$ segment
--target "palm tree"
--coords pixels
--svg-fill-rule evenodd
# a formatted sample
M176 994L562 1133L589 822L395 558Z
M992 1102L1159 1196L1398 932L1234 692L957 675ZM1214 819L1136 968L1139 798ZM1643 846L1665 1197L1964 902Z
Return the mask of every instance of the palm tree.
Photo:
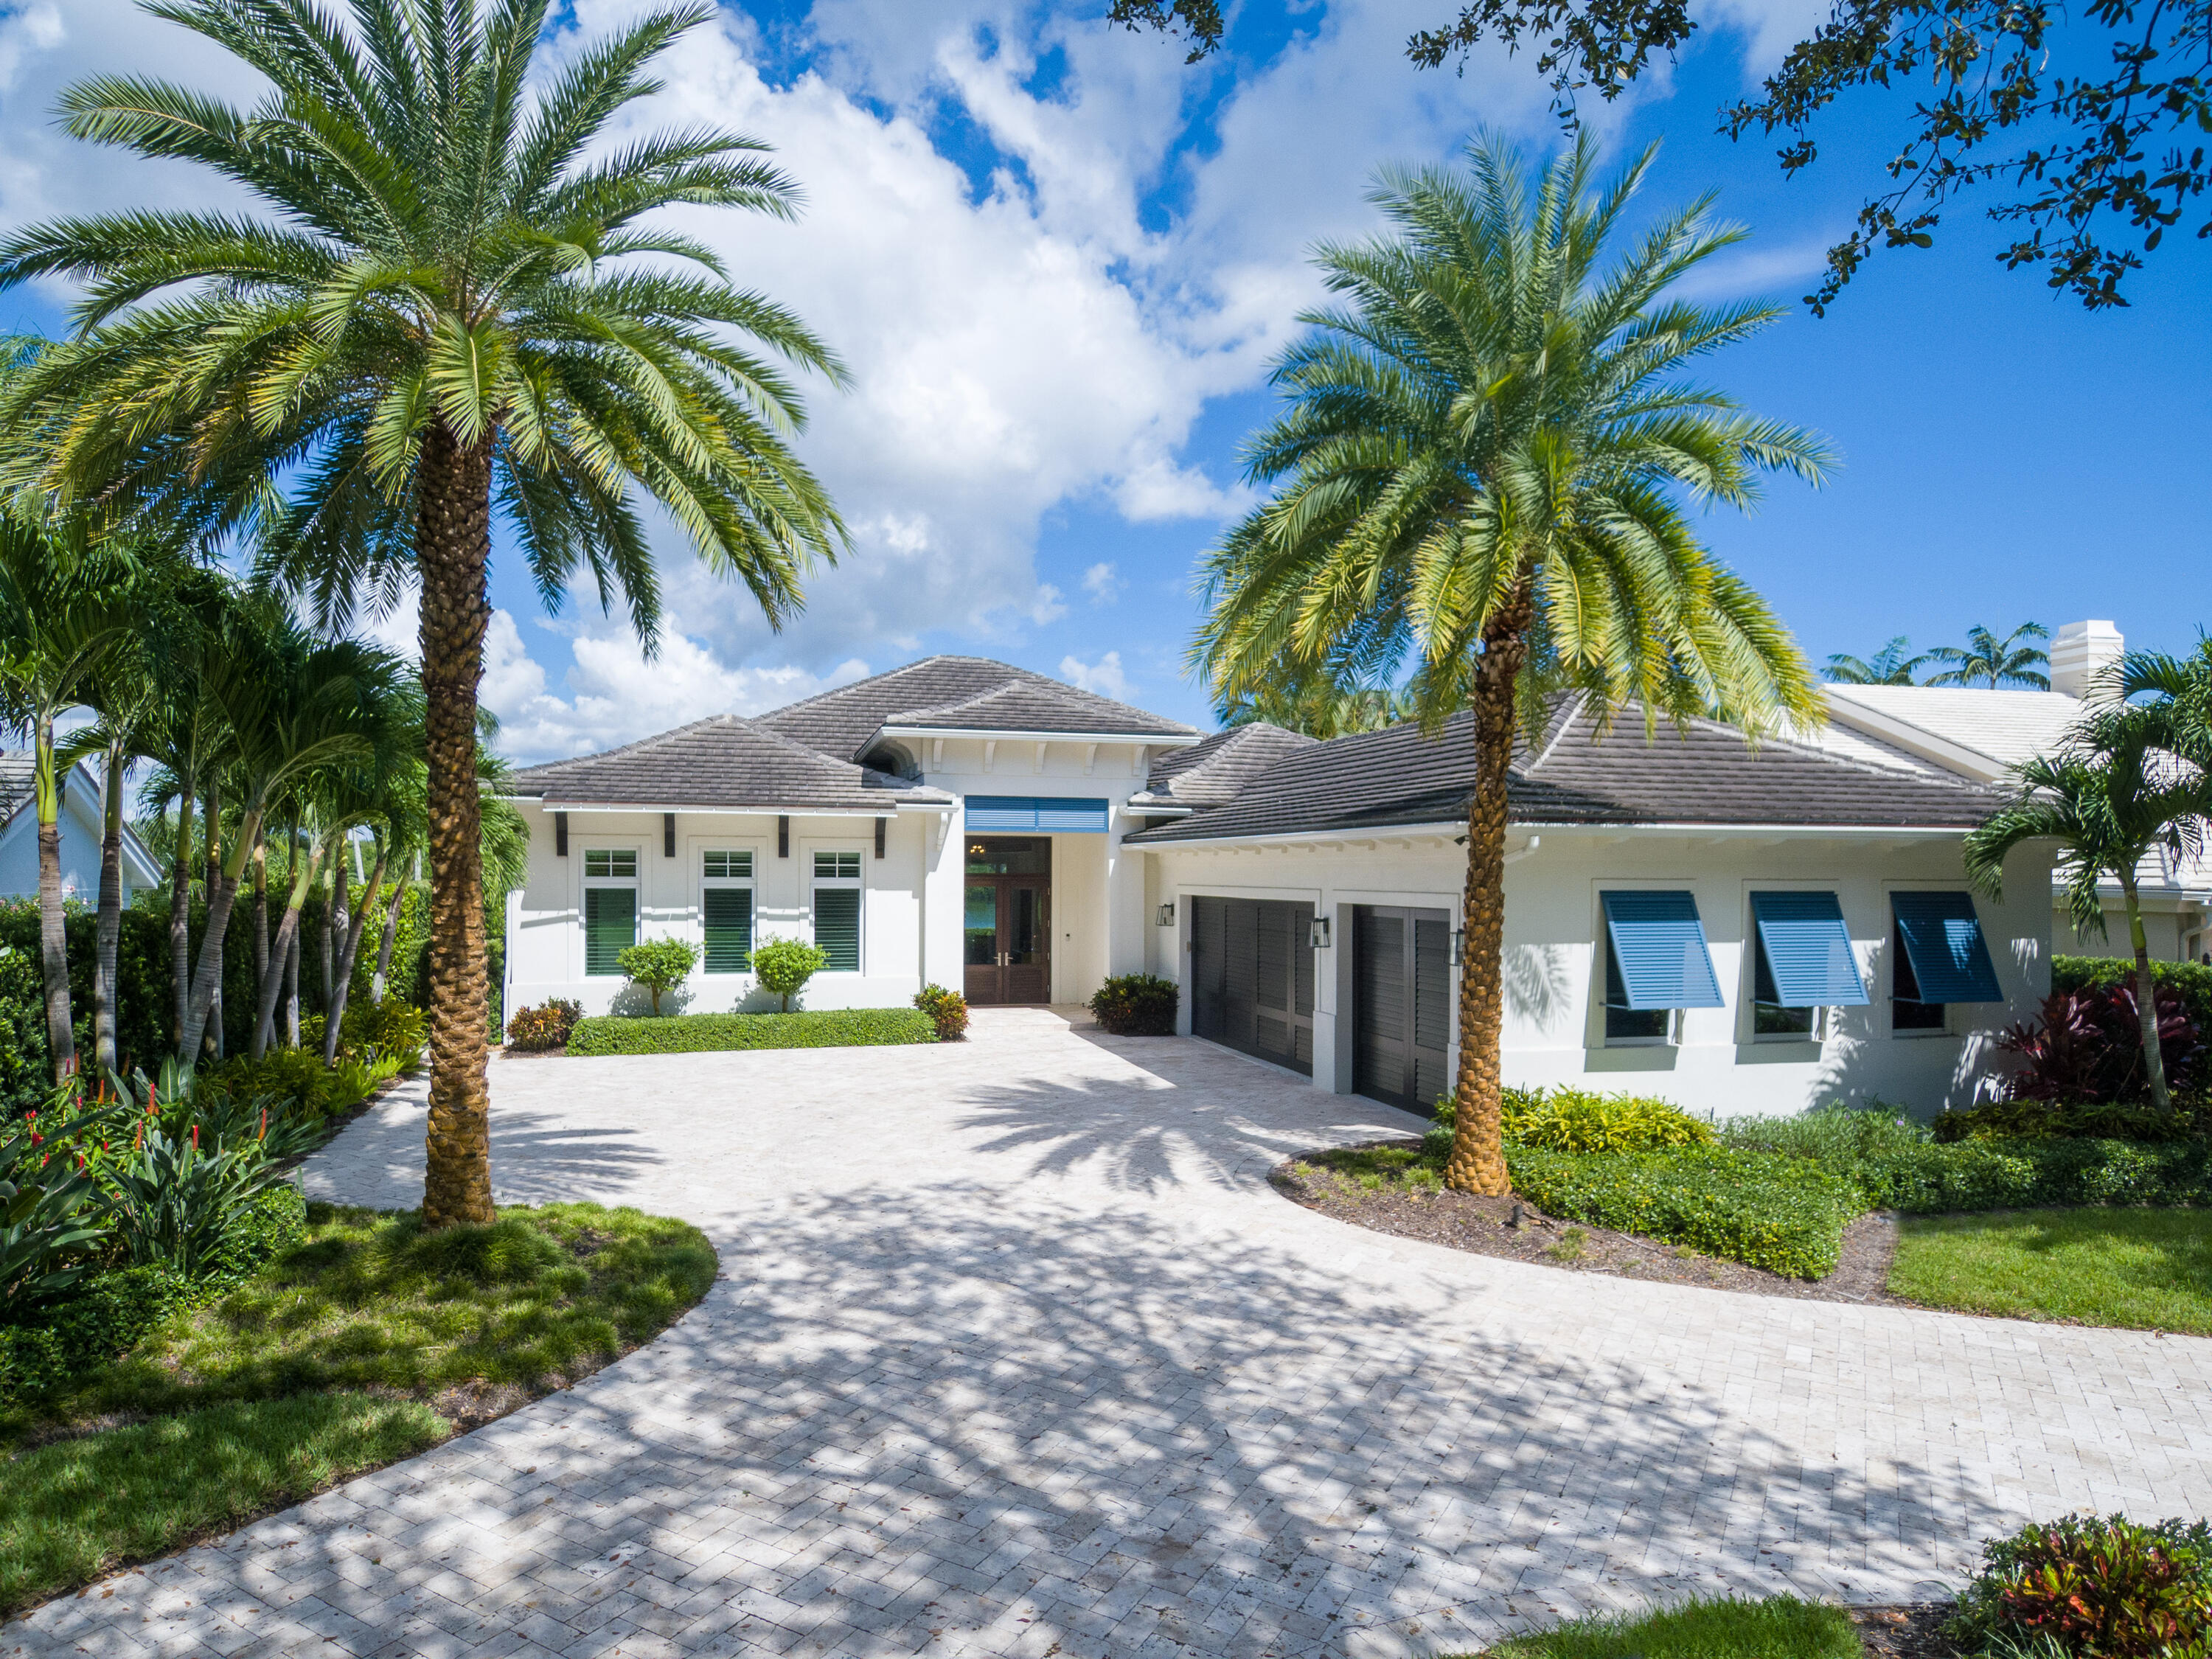
M76 1068L61 885L59 817L64 781L76 756L58 749L55 726L59 716L89 702L96 678L123 641L131 618L131 564L112 547L79 548L45 526L0 520L0 692L9 721L30 732L33 751L42 967L49 1050L58 1081Z
M835 556L845 534L823 491L787 447L803 416L782 361L842 380L838 362L791 312L729 284L714 253L693 238L644 222L660 208L722 206L790 216L797 192L751 138L697 127L607 148L599 143L625 106L653 90L649 64L714 9L696 1L659 10L532 81L550 0L431 5L353 0L336 19L308 0L167 0L155 9L229 51L270 88L251 111L166 82L97 76L64 95L65 125L75 136L210 167L272 210L269 217L149 210L33 227L0 243L0 287L50 275L84 285L75 338L45 353L0 407L42 460L34 480L58 499L182 526L193 537L251 532L264 570L309 594L334 626L363 595L381 603L418 580L425 690L432 919L432 1074L423 1222L430 1227L489 1220L485 969L475 727L494 517L509 526L549 606L586 568L604 606L621 599L649 649L657 636L658 582L633 487L660 502L711 565L741 580L774 624L797 609L806 563Z
M1389 688L1344 684L1324 672L1265 684L1222 699L1215 708L1216 718L1224 728L1262 721L1322 739L1376 730L1416 715L1411 702Z
M1595 188L1595 154L1587 137L1543 171L1531 198L1518 156L1496 141L1471 147L1469 169L1386 173L1372 197L1395 228L1385 240L1319 250L1326 283L1345 303L1306 315L1312 334L1287 350L1273 371L1289 405L1246 449L1248 476L1278 489L1206 561L1201 586L1211 605L1192 655L1224 699L1325 665L1374 681L1413 657L1412 691L1426 725L1472 703L1477 777L1468 805L1455 1139L1445 1178L1458 1189L1500 1194L1509 1188L1499 1138L1504 861L1510 745L1545 687L1576 688L1605 714L1634 702L1645 723L1715 713L1752 726L1818 717L1808 666L1790 635L1748 587L1698 545L1680 495L1747 505L1762 469L1784 468L1817 482L1826 452L1807 432L1746 415L1726 396L1675 377L1686 362L1747 337L1778 313L1763 303L1705 308L1668 295L1673 283L1742 234L1709 218L1710 198L1660 218L1607 267L1608 246L1655 156L1648 149L1603 191Z
M1914 685L1916 674L1931 659L1931 653L1910 654L1907 635L1893 636L1871 659L1863 659L1847 653L1834 653L1827 657L1826 678L1833 683L1885 685Z
M2025 639L2048 639L2048 630L2040 623L2027 622L2000 640L1989 629L1977 625L1968 629L1966 647L1937 647L1927 653L1928 658L1954 665L1950 669L1931 676L1923 683L1929 686L1970 686L1985 679L1990 690L2008 685L2048 690L2047 670L2049 659L2045 651L2017 643Z
M2207 815L2212 813L2212 785L2204 765L2181 754L2174 709L2170 704L2108 702L2094 708L2074 726L2058 752L2014 766L2015 794L1966 837L1967 874L1992 896L2002 896L2002 862L2014 848L2029 841L2057 842L2069 911L2077 935L2106 935L2100 884L2109 876L2120 888L2135 966L2136 1006L2148 1079L2154 1103L2163 1110L2172 1104L2159 1041L2154 981L2138 894L2138 868L2145 857L2160 848L2177 859L2194 859L2203 848Z

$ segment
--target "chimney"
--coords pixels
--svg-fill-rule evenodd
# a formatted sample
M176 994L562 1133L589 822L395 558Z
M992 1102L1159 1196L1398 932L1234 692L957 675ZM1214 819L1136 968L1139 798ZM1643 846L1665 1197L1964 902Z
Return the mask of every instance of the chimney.
M2094 620L2064 623L2058 629L2049 652L2051 690L2079 699L2086 697L2096 676L2119 660L2124 651L2124 638L2112 622Z

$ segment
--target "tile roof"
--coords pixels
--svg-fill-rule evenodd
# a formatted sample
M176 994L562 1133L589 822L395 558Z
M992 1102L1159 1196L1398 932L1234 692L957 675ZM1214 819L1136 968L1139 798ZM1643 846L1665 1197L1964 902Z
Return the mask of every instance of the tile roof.
M0 828L4 828L33 799L35 775L35 754L30 750L0 750Z
M1316 743L1316 738L1265 722L1255 721L1213 733L1194 746L1170 750L1152 765L1144 793L1130 799L1131 808L1141 811L1146 805L1196 808L1224 805L1253 780L1281 760Z
M951 796L817 751L751 720L722 714L607 751L529 768L516 774L515 794L556 802L667 808L690 806L891 812L902 803L946 803Z
M1639 712L1632 705L1603 731L1579 698L1565 699L1537 746L1518 741L1508 785L1512 820L1523 823L1697 823L1966 829L1985 817L1997 796L1984 787L1931 768L1911 772L1852 760L1810 743L1770 738L1752 749L1737 729L1699 720L1680 729L1663 723L1647 744ZM1462 816L1474 779L1473 715L1462 713L1431 738L1410 723L1298 749L1257 775L1229 802L1129 838L1142 844L1226 836L1264 836L1455 821Z
M2077 699L2055 692L1965 688L1837 684L1822 688L1836 720L1892 739L1905 735L1895 728L1911 727L1984 758L1990 775L2037 755L2051 752L2082 711Z
M998 661L968 657L935 656L763 714L757 723L830 756L854 760L881 729L940 726L1011 732L1037 731L1176 738L1193 735L1194 728Z

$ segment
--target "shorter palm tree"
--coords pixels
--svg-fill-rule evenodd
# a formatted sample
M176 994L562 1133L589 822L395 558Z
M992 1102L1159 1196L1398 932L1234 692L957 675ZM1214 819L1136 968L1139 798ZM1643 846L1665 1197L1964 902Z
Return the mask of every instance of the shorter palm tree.
M2110 877L2120 888L2134 962L2136 1005L2146 1072L2154 1103L2163 1110L2172 1106L2159 1038L2154 983L2138 890L2138 866L2159 848L2180 860L2200 855L2212 806L2212 786L2204 766L2176 752L2173 710L2162 704L2105 703L2075 725L2060 751L2015 766L2015 796L1968 836L1966 845L1966 873L1987 892L2001 896L2002 863L2013 850L2029 841L2057 842L2069 912L2077 934L2106 936L2100 884Z
M1863 659L1847 653L1830 654L1825 673L1831 683L1886 685L1916 685L1915 675L1931 659L1934 653L1909 654L1909 637L1901 634L1892 638L1871 659Z
M1978 625L1968 629L1966 647L1936 647L1924 658L1953 665L1923 682L1929 686L1971 686L1985 680L1989 690L2008 686L2048 690L2048 654L2040 649L2018 643L2026 639L2048 639L2048 630L2039 623L2028 621L2000 640L1990 629Z

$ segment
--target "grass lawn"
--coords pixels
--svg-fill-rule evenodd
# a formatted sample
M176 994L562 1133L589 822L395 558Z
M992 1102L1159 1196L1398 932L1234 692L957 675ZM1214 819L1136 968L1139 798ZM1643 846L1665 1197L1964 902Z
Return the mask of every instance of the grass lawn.
M1598 1618L1575 1621L1540 1634L1519 1638L1487 1650L1480 1659L1862 1659L1864 1649L1852 1623L1840 1609L1778 1596L1754 1601L1730 1600L1692 1603L1639 1617Z
M332 1483L437 1444L463 1422L479 1421L591 1372L662 1330L704 1295L718 1268L712 1246L686 1223L577 1203L505 1211L493 1225L423 1236L416 1215L311 1205L307 1240L210 1306L172 1318L126 1354L79 1379L64 1393L0 1413L0 1614L63 1591L118 1565L159 1553L292 1503ZM93 1429L108 1417L151 1419Z
M1905 1218L1889 1285L1891 1294L1929 1306L2028 1319L2212 1334L2212 1212L2183 1209L2084 1208L2021 1211Z

